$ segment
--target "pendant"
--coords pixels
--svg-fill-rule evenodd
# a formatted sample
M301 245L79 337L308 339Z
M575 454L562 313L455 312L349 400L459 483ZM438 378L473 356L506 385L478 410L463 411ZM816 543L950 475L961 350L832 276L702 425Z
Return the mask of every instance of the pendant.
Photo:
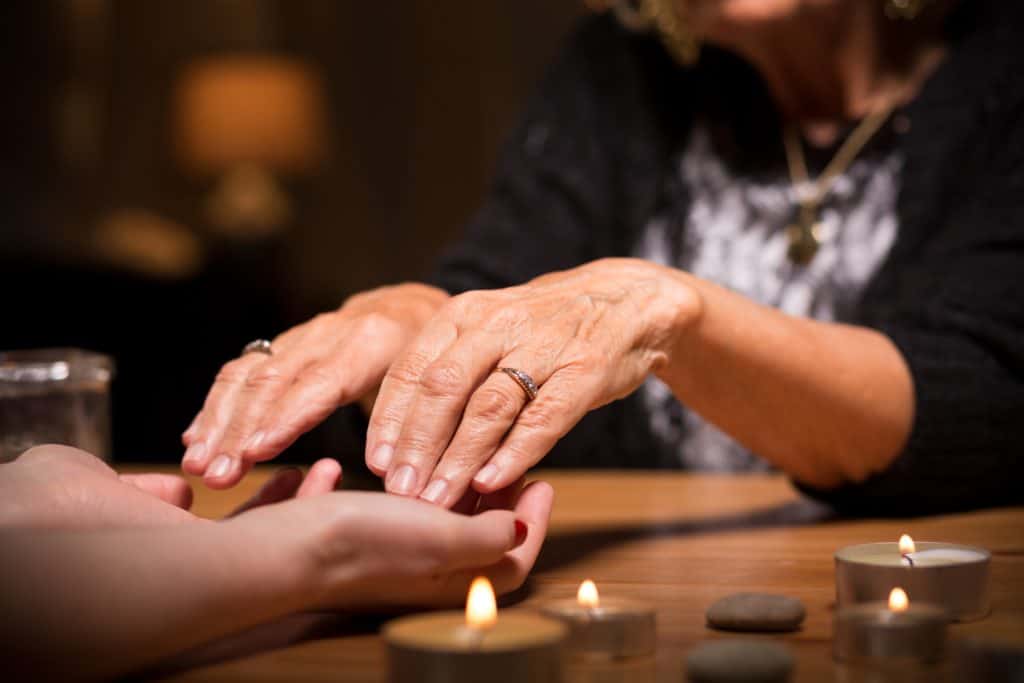
M810 263L820 247L821 228L819 223L802 217L798 222L787 227L786 232L788 242L787 257L796 265L805 266Z

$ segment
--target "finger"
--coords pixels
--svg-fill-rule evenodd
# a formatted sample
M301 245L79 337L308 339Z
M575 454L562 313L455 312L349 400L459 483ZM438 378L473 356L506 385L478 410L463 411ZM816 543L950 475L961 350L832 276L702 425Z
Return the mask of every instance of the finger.
M445 506L456 500L488 463L499 447L502 441L530 399L523 387L506 372L495 370L474 392L467 405L456 432L439 459L422 494L423 499ZM517 351L502 359L498 367L516 368L525 372L536 384L543 385L554 368L554 358L546 359L541 353ZM479 476L489 477L489 470Z
M272 476L254 495L227 516L232 517L256 507L274 504L285 500L328 492L334 489L341 476L341 465L330 458L316 461L304 478L302 471L296 467L289 467L278 470Z
M489 333L476 333L462 336L423 371L416 394L408 408L384 486L389 492L409 496L420 495L438 460L449 444L471 396L492 371L504 352L502 335ZM451 487L444 478L434 478L429 498L433 502L445 501L450 504L460 496L462 491Z
M391 362L400 353L404 340L393 326L385 326L376 318L368 316L353 322L334 342L329 353L303 370L282 398L274 412L266 414L258 432L267 435L261 446L248 445L244 457L250 460L260 460L275 455L329 416L340 406L350 403L371 392L380 384Z
M252 459L243 459L243 449L250 444L258 446L263 439L252 427L266 412L272 412L272 405L294 380L295 375L315 359L318 353L324 353L325 344L316 344L316 340L327 337L336 318L335 314L321 314L306 324L290 329L272 342L274 353L270 356L252 353L246 355L257 357L255 364L250 366L241 386L231 394L228 404L224 409L225 421L217 431L216 436L205 443L205 454L215 456L208 465L204 475L207 485L213 488L226 488L234 485L250 470ZM276 456L282 448L267 455L265 459Z
M540 389L535 400L531 401L523 410L490 461L477 473L472 482L473 488L481 493L489 493L505 487L524 475L527 469L538 462L591 408L598 393L598 379L593 376L584 378L573 372L560 371L554 373Z
M342 476L342 467L336 460L325 458L317 461L313 464L295 495L298 498L324 494L333 491L340 483Z
M208 395L203 408L183 435L183 441L187 447L182 466L185 472L196 475L204 475L215 457L217 447L215 442L223 434L226 421L230 421L232 414L231 406L240 389L241 383L248 378L250 369L257 367L268 360L264 354L244 352L241 356L226 364L219 373ZM291 328L271 341L274 354L289 359L291 349L301 347L300 342L308 335L319 317L309 323ZM228 467L228 471L238 470L244 475L246 468ZM225 480L222 485L229 485L235 482ZM226 469L223 462L218 465L218 469ZM288 370L286 364L282 369Z
M457 339L458 332L454 324L446 319L439 319L430 323L403 354L389 368L382 382L369 422L366 447L366 462L369 469L379 476L385 476L389 471L406 413L416 395L423 372L435 359Z
M186 473L203 476L215 454L212 448L229 418L234 397L240 389L250 369L261 361L257 354L246 354L225 364L218 373L204 403L203 409L196 419L195 435L183 457L182 468Z
M236 485L251 469L253 464L239 458L222 455L214 459L210 464L203 477L204 484L208 487L214 489L224 489Z
M277 405L306 367L328 352L330 345L329 340L318 340L311 334L304 338L307 342L296 345L285 351L275 351L274 355L261 357L261 361L251 367L234 397L230 407L230 413L217 447L217 454L250 461L271 459L281 451L268 449L265 444L265 432L258 429L265 421L267 416L275 414ZM252 457L253 452L263 457Z
M527 532L522 542L512 549L492 568L486 572L499 593L504 593L518 588L532 569L542 547L547 533L554 497L553 488L546 482L535 480L522 489L515 506L514 511L516 518L526 524Z
M293 497L303 481L302 472L298 467L288 467L275 471L269 480L262 485L256 493L230 513L227 517L234 517L255 507L276 503Z
M490 510L476 515L457 517L457 532L450 536L451 541L446 553L443 570L448 571L484 567L497 563L510 551L514 548L524 535L520 530L525 526L523 521L517 523L516 514L509 510Z
M119 475L120 480L133 486L161 500L187 511L191 506L193 498L193 492L190 486L182 477L175 475L150 473L142 474L125 474Z

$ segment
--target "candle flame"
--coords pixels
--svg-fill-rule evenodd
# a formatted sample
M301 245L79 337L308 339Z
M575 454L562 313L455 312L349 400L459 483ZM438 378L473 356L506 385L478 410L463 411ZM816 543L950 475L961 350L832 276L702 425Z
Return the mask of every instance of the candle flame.
M898 545L899 547L899 552L903 555L916 552L916 547L912 538L908 534L903 534L899 539Z
M906 592L902 588L896 587L890 592L888 604L890 610L894 612L903 612L907 610L909 605L909 599Z
M595 608L599 606L599 594L595 584L592 580L588 579L582 582L578 590L577 597L578 602L581 606L589 608Z
M466 606L466 622L468 626L480 629L490 628L496 623L497 617L496 599L492 585L486 577L477 577L472 583L469 589Z

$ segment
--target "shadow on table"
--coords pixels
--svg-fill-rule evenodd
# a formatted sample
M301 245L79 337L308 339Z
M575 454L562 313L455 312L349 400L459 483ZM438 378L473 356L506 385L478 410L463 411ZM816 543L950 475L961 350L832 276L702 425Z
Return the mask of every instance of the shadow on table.
M325 613L298 614L208 643L174 656L153 668L141 673L140 677L146 679L167 677L195 668L211 665L238 658L267 652L304 642L350 636L369 636L377 634L384 623L395 615Z
M771 507L732 515L646 524L618 525L613 527L549 533L533 571L544 571L562 567L607 547L641 539L668 536L679 536L748 529L809 525L836 518L835 512L828 506L809 499L803 499Z

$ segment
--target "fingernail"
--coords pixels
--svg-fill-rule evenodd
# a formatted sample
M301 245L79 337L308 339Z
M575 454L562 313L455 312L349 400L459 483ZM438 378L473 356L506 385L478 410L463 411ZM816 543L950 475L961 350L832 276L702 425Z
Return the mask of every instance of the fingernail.
M243 452L250 452L256 450L264 440L266 435L264 431L258 431L252 435L243 447Z
M515 539L513 547L518 547L524 543L528 534L528 527L526 523L516 518L515 523Z
M499 470L497 466L492 463L489 463L477 473L473 481L477 484L483 486L490 486L497 478L499 474Z
M207 475L213 478L221 478L227 475L233 467L233 459L225 454L223 454L216 457L212 462L207 471Z
M448 482L443 477L432 481L421 494L421 498L435 504L440 504L443 500L448 488Z
M186 462L190 464L198 464L202 462L205 456L206 448L205 443L201 442L192 445L187 449L183 457L183 462Z
M406 464L397 469L390 478L387 485L388 490L399 495L407 495L411 493L416 482L417 477L415 469L410 465Z
M371 464L375 467L382 471L386 471L389 467L394 453L394 447L386 443L378 446L371 456Z

